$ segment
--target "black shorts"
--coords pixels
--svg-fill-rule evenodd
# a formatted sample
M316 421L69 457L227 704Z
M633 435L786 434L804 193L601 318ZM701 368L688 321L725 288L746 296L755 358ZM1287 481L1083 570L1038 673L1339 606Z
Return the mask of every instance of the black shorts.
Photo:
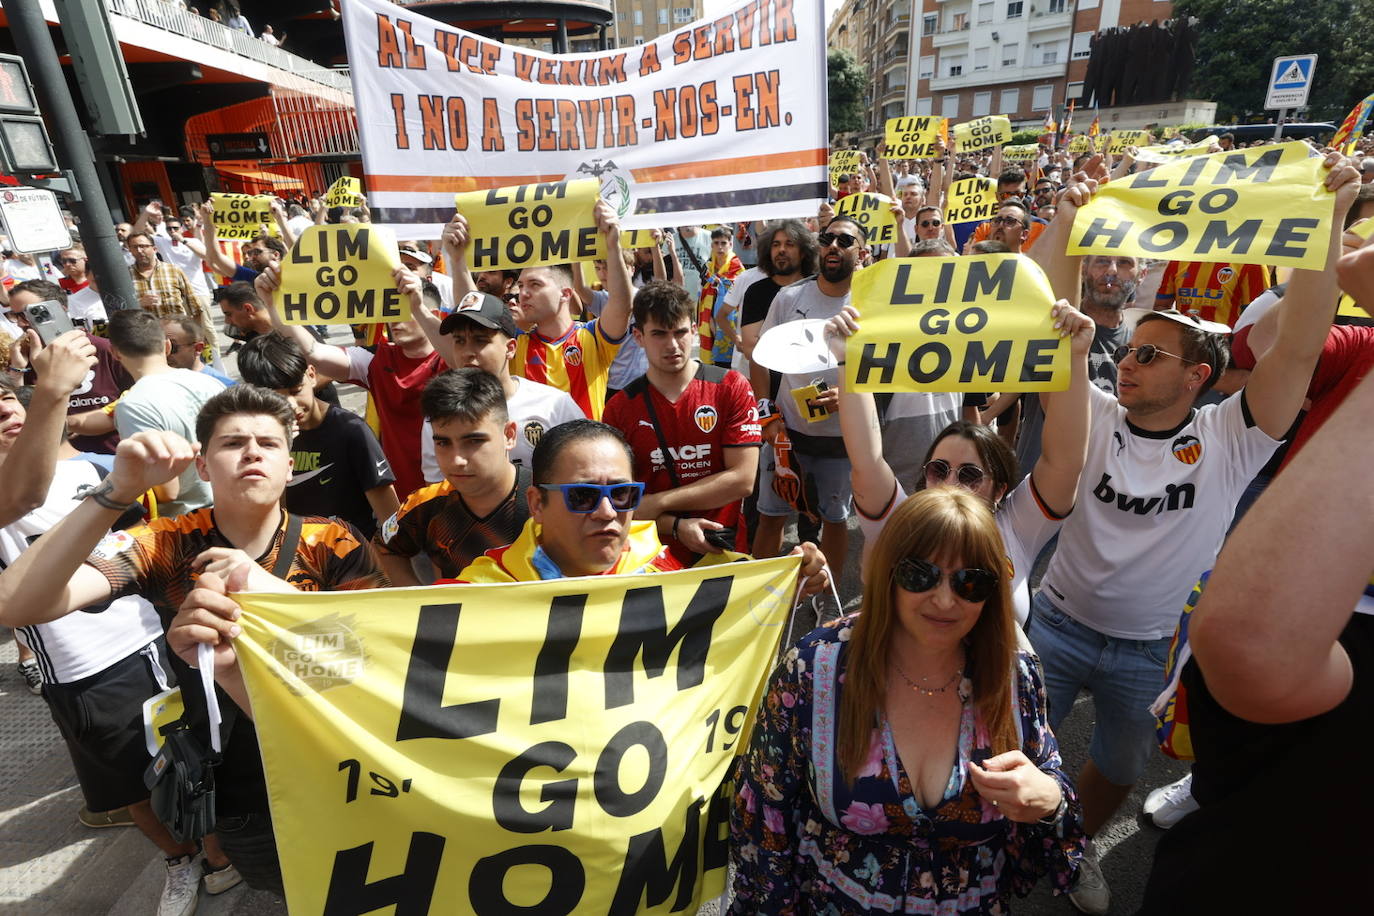
M89 811L105 813L150 797L142 777L151 760L146 744L143 720L143 702L162 691L152 666L159 663L167 683L176 682L166 663L167 645L163 637L95 675L67 684L44 684L43 693L53 718L65 740Z

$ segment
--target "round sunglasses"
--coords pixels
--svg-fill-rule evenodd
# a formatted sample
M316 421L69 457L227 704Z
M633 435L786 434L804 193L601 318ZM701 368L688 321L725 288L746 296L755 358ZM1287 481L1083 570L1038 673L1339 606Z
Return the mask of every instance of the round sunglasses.
M970 463L961 464L956 468L944 459L933 459L925 464L924 469L927 485L932 487L942 485L947 482L952 472L957 474L956 479L957 484L966 489L975 490L980 486L987 475L985 470L978 466Z
M893 578L897 585L905 591L913 593L924 593L937 588L942 578L947 577L951 591L960 599L970 602L984 602L993 594L999 583L999 576L991 571L979 568L965 568L944 573L939 567L928 561L907 556L894 566Z

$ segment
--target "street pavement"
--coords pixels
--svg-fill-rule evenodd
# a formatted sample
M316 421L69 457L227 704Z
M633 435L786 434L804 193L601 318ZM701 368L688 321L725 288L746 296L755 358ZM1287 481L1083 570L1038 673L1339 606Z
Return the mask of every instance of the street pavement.
M28 694L17 668L17 648L9 630L0 631L0 916L146 916L155 912L166 872L160 855L135 827L87 829L76 818L83 801L68 755L42 698ZM1138 815L1146 792L1183 776L1186 767L1159 754L1153 759L1141 783L1097 840L1102 866L1113 893L1112 914L1131 914L1138 908L1156 842L1162 833ZM287 913L283 901L241 886L214 898L202 893L197 913L203 916L275 916ZM1064 759L1072 775L1086 758L1092 719L1090 698L1081 697L1058 735ZM1055 898L1043 885L1024 901L1013 901L1013 912L1022 916L1049 916L1076 912L1066 898ZM862 534L851 524L850 552L838 578L847 610L856 604ZM343 406L361 412L364 394L353 386L340 386ZM810 620L798 620L794 636L801 636ZM346 331L334 330L333 342L343 343ZM715 906L702 907L703 916L714 914ZM232 355L225 360L232 374Z

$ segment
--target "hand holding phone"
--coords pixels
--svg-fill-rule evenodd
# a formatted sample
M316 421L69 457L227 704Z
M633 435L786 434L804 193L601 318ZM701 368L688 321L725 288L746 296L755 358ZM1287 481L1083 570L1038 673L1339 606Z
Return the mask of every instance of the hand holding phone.
M38 335L44 346L48 345L59 336L75 329L63 305L55 300L49 300L32 304L24 308L23 312L30 326Z

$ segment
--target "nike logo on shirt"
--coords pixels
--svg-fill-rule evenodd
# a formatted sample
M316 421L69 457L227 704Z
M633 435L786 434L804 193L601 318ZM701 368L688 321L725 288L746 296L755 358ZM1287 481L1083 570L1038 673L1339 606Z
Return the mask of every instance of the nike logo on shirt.
M288 483L288 486L294 486L314 478L331 467L333 463L331 462L312 471L294 475ZM326 483L330 481L326 480L320 483Z

